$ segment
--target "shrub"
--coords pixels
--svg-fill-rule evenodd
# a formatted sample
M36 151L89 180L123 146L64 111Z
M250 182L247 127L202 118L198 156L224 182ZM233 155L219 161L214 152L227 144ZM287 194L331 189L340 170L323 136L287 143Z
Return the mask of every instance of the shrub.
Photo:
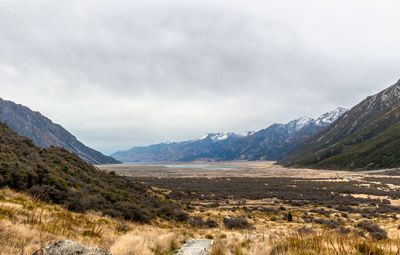
M348 234L352 231L348 228L346 228L342 226L340 226L339 230L338 228L338 233L341 234L346 235L344 234Z
M379 240L386 239L387 237L387 232L379 227L378 225L371 223L365 220L360 222L356 225L356 226L367 231L370 235L373 238Z
M215 228L219 226L217 225L219 225L217 221L211 219L207 219L207 221L203 224L209 228Z
M333 229L338 228L341 224L341 222L340 221L330 220L323 219L317 218L318 219L314 219L314 221L315 223L328 226L328 227Z
M298 229L298 232L301 234L310 234L316 232L311 228L309 228L305 226L301 227L303 228Z
M282 219L283 220L287 220L285 221L292 222L293 220L293 216L291 212L290 212L283 214Z
M189 223L192 227L203 227L204 223L203 218L200 216L194 216L190 218Z
M210 234L208 234L204 237L207 239L211 239L210 240L214 239L214 236Z
M175 214L173 218L177 221L179 222L183 222L188 220L189 216L189 214L181 210L176 209Z
M232 217L225 217L223 221L225 227L229 229L255 229L255 227L251 224L249 223L245 217L234 218Z
M293 221L293 217L291 212L289 212L287 216L288 216L287 219L290 223L291 222Z

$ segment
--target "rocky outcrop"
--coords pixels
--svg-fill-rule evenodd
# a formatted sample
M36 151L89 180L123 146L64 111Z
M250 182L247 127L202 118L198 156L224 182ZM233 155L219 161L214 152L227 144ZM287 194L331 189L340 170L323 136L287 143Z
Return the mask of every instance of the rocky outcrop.
M47 246L42 250L38 250L31 255L86 255L111 255L111 253L98 248L94 248L82 245L80 243L68 240L61 240L58 242Z
M38 147L47 148L51 146L61 147L76 154L86 161L93 164L116 164L120 162L111 157L105 155L83 144L74 136L61 126L52 122L52 121L38 112L33 111L27 107L13 103L13 102L4 100L0 98L0 121L4 122L12 129L20 135L27 137L33 141Z

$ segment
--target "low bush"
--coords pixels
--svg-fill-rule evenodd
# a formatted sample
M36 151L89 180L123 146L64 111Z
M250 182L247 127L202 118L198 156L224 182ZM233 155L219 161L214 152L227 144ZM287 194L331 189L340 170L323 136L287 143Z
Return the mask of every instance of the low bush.
M217 228L219 225L217 221L211 219L207 219L205 223L204 224L206 227L211 228Z
M255 229L255 227L251 224L249 223L245 217L234 218L232 217L225 217L223 221L225 227L229 229Z
M315 219L314 218L314 222L318 224L328 226L330 228L334 229L339 227L342 223L340 221L330 220L323 219L319 218Z
M387 237L387 232L381 228L377 225L364 220L364 221L359 222L356 226L368 232L372 238L379 240L386 239Z
M194 216L189 219L189 224L193 227L203 227L204 223L203 218L200 216Z
M302 228L298 229L298 232L301 234L310 234L315 232L314 229L304 226Z

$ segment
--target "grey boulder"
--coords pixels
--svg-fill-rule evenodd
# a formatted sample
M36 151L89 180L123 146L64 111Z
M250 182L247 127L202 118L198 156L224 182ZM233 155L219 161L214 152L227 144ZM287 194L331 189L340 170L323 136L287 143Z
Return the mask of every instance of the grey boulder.
M82 245L80 243L69 240L61 240L56 243L47 246L42 250L44 251L39 250L33 253L32 255L111 255L111 253L110 253L98 248L94 248Z

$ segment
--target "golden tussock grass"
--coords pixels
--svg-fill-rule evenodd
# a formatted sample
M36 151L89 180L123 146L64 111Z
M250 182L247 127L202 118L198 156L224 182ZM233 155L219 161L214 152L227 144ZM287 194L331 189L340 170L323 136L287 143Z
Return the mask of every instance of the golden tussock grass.
M228 255L232 254L237 255L296 255L300 254L315 255L329 255L333 254L340 255L395 255L400 254L400 240L396 240L390 239L379 241L368 238L363 238L353 234L345 235L329 231L326 232L306 234L302 235L295 233L290 234L286 236L276 236L267 238L260 236L251 239L233 238L220 239L216 241L210 253L212 255Z
M105 217L100 214L95 212L91 212L83 214L79 213L73 213L56 205L51 205L43 203L32 197L23 193L18 193L6 188L0 190L0 255L17 254L32 254L33 252L42 248L50 243L63 239L73 240L89 246L102 248L107 251L112 250L114 255L123 254L170 254L171 251L179 249L184 238L182 232L174 231L172 226L166 223L159 226L151 225L142 225L126 221Z
M131 232L118 238L111 248L112 254L129 255L140 255L163 254L168 254L172 251L178 250L182 243L178 238L178 234L170 231L164 230L160 230L152 229L154 230L143 231L139 229Z
M70 212L59 206L42 203L33 197L7 189L0 189L0 255L17 254L30 254L50 243L63 239L75 240L89 246L102 248L107 251L111 251L113 255L148 255L152 254L169 255L180 248L184 241L197 238L210 238L215 239L215 243L210 252L211 255L249 255L318 254L357 255L361 254L376 255L400 255L400 247L398 221L391 219L382 219L375 223L383 225L388 234L389 238L384 240L373 240L368 236L362 237L352 232L348 234L340 234L334 230L329 229L313 224L306 224L300 220L301 212L292 210L294 217L294 222L288 222L280 219L276 221L270 221L271 215L255 213L250 215L251 221L257 228L253 230L229 230L222 227L213 229L199 228L190 227L186 224L170 222L159 219L155 221L150 225L142 225L103 216L95 211L83 214ZM221 222L228 212L222 212L215 209L211 209L203 212L194 211L192 215L201 215ZM296 231L303 226L314 228L314 232L306 234L300 234ZM351 218L349 224L353 225L357 218Z

